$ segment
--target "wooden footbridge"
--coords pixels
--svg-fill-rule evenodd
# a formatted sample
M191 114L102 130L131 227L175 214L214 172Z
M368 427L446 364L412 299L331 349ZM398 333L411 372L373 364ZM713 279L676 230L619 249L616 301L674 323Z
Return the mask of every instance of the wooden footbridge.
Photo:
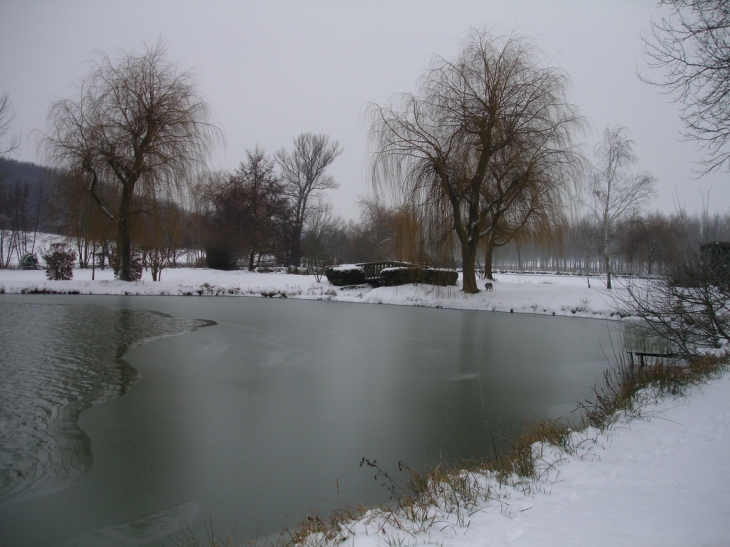
M361 263L355 264L364 270L366 282L376 284L382 282L381 272L383 269L396 267L417 268L417 267L424 268L428 267L427 265L420 263L414 263L395 261L382 261L380 262L375 262Z
M381 261L346 265L332 266L325 268L325 274L330 282L336 286L356 285L366 283L377 286L395 286L410 283L422 283L445 286L450 285L456 285L459 273L455 270L432 268L427 264L396 261Z

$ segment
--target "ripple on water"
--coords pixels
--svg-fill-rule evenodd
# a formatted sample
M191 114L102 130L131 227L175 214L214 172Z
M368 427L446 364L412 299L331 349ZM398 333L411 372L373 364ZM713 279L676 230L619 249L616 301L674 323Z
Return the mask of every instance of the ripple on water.
M50 494L68 487L90 469L93 460L89 437L78 427L78 416L88 407L106 402L123 394L140 378L139 372L121 358L130 348L155 338L184 333L208 323L203 321L174 318L157 312L114 309L104 307L14 303L0 303L0 443L0 505Z

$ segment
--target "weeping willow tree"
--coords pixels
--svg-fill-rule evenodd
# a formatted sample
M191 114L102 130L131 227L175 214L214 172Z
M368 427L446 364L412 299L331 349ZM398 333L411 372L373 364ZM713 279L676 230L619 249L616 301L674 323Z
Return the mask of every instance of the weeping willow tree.
M578 200L570 200L572 190L579 190L572 184L566 184L567 180L578 183L580 174L584 171L583 163L578 155L557 153L549 148L535 147L532 151L518 148L501 150L494 162L490 184L485 185L485 198L490 204L490 213L487 219L491 226L483 240L485 253L484 268L485 278L492 279L492 265L494 253L497 248L512 243L538 243L546 245L559 240L567 221L566 213ZM510 177L518 183L506 184Z
M447 231L460 247L463 272L463 292L478 293L475 264L480 245L491 240L497 242L527 226L539 209L544 215L559 209L582 161L573 138L584 124L577 108L568 99L569 79L563 71L541 63L541 52L522 36L496 36L484 30L472 30L463 43L459 55L451 60L436 56L420 79L417 92L396 95L386 105L372 104L368 109L374 186L389 189L405 203L437 220L429 226ZM447 233L435 233L429 239L447 241Z
M394 208L392 218L394 233L392 248L392 254L395 260L432 265L439 267L454 267L454 242L448 225L444 225L444 221L449 219L438 210L430 207L419 207L409 201Z
M175 199L181 192L183 182L190 180L193 173L203 166L210 150L219 137L219 131L210 121L211 109L198 91L195 79L190 72L181 71L177 64L167 59L164 44L160 43L141 52L121 52L116 59L100 52L90 64L90 69L78 84L75 97L58 101L52 105L48 117L49 130L42 141L50 161L84 180L84 190L117 227L117 247L120 257L120 280L133 281L131 251L132 231L135 221L144 210L144 204L159 199ZM99 190L105 185L115 188L118 199L111 201Z

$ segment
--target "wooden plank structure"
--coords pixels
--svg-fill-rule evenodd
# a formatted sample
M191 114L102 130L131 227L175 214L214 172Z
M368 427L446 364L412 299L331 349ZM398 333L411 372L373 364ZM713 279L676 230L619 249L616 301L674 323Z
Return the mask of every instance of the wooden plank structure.
M362 268L365 272L365 276L366 282L377 284L381 283L382 279L380 273L384 268L399 267L425 267L427 265L396 261L384 261L378 262L360 263L356 265Z
M627 351L629 355L630 359L630 365L632 368L635 366L634 359L634 355L639 358L639 368L644 368L646 365L645 357L666 358L674 358L683 357L683 355L676 353L659 353L649 352Z

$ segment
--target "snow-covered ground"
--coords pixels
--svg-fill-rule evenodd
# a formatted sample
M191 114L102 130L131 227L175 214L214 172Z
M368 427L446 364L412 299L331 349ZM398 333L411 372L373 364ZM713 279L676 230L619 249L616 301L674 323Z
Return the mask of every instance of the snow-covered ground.
M444 547L633 545L640 546L730 546L730 379L729 375L693 391L688 398L668 400L646 408L643 419L622 422L604 433L592 430L574 434L579 449L575 455L562 454L552 447L542 447L545 479L528 490L493 484L495 498L460 521L455 514L434 513L435 525L421 531L384 522L374 512L351 526L340 544L355 547L417 545L440 545ZM146 271L141 282L127 283L116 281L109 270L96 271L96 279L91 281L91 270L75 270L73 281L47 281L43 271L0 270L0 292L75 292L86 294L264 296L407 305L508 312L610 318L617 318L611 294L599 279L593 278L589 289L583 276L497 274L493 292L464 296L457 287L442 288L417 286L337 288L312 276L180 268L163 271L162 282L153 282Z
M625 420L604 434L592 429L572 435L579 449L575 455L568 455L551 446L542 446L544 478L527 494L523 489L493 484L495 500L466 515L460 523L454 513L442 514L433 510L434 524L424 531L417 531L393 520L387 522L372 512L352 527L340 545L357 547L415 545L438 545L444 547L522 547L651 546L662 547L707 546L717 547L730 545L730 474L728 467L730 448L730 374L694 390L688 398L667 400L645 408L643 419Z
M200 268L178 268L163 270L162 281L152 282L150 272L143 272L142 281L128 283L115 280L111 270L96 270L94 281L91 269L75 269L72 281L47 281L44 271L0 270L0 292L10 293L31 292L51 292L91 294L222 296L262 296L435 307L506 312L548 314L588 317L610 317L615 310L613 299L599 278L592 278L590 289L585 277L568 275L518 274L497 274L493 291L472 295L464 295L459 287L438 287L427 285L372 288L368 285L346 288L331 286L324 276L319 283L314 276L294 275L283 273L258 273L239 270L227 272Z

